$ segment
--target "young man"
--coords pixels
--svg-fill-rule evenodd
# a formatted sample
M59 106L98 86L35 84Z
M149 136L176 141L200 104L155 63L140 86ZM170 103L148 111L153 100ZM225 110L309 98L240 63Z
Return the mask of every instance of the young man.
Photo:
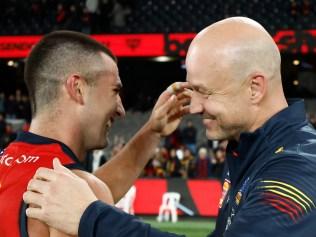
M42 39L34 48L28 57L25 69L25 80L31 100L33 116L29 132L21 133L0 155L0 218L3 222L0 226L0 237L30 236L28 237L62 236L66 235L37 220L25 217L25 206L22 199L22 195L38 167L52 167L52 159L57 158L75 174L84 179L99 199L111 204L119 200L133 183L153 153L160 140L160 136L170 134L178 125L183 114L188 113L188 108L182 105L188 102L183 96L178 98L167 91L162 94L158 101L150 119L120 153L101 170L96 172L97 177L83 171L78 163L83 160L88 150L104 148L107 144L107 134L115 118L123 116L125 112L119 95L122 85L120 79L115 56L105 47L84 34L65 31L50 33ZM186 84L179 84L179 97Z
M280 71L280 53L272 38L260 24L248 18L240 17L233 17L215 23L201 31L194 39L190 45L186 60L187 72L187 80L192 88L190 112L203 115L203 122L206 128L206 134L209 139L229 139L226 155L229 172L226 177L215 231L209 236L216 237L240 237L251 236L262 237L275 235L279 237L315 237L316 227L316 213L315 209L316 197L316 132L306 120L303 101L298 101L288 104L283 93ZM79 230L79 237L103 237L108 236L151 237L176 236L170 234L158 232L109 206L99 201L79 178L70 176L69 171L55 162L55 170L40 169L34 178L49 179L49 185L51 189L63 190L60 185L65 182L71 183L73 188L66 193L49 198L50 192L38 186L43 186L36 179L29 183L29 190L24 197L27 202L38 204L41 208L29 208L28 215L45 221L51 225L64 230L68 229L70 233L75 233ZM65 196L70 194L74 199L79 190L87 195L71 205ZM73 224L66 220L72 218L70 210L76 210L77 220L81 217L79 226ZM37 187L37 193L32 192L33 187ZM64 214L56 215L57 210Z

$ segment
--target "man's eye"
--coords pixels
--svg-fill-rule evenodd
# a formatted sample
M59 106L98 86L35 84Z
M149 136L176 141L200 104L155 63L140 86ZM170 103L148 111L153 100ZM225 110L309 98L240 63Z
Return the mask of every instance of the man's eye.
M212 93L200 92L198 93L204 98L208 98L211 94Z

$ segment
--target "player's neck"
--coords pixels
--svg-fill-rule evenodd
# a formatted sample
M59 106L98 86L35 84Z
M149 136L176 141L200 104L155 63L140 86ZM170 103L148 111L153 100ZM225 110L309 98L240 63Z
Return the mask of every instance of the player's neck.
M80 140L81 136L79 128L78 130L74 121L71 124L64 119L53 118L41 115L43 116L37 116L34 118L32 120L29 131L35 134L53 139L61 142L68 146L72 150L79 160L83 160L87 151L84 150L84 146Z

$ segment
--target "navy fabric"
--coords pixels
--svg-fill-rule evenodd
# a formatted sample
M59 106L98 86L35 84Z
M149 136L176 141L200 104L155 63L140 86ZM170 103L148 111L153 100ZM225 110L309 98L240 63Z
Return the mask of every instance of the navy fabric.
M251 236L261 237L274 235L292 237L302 236L307 237L314 237L316 232L315 206L316 200L316 190L315 186L316 176L316 132L306 119L303 101L296 101L287 108L279 112L266 122L263 126L252 133L242 133L239 142L229 142L227 149L227 159L229 171L226 177L230 182L231 186L220 210L215 230L210 236L214 237Z
M215 230L209 237L264 237L274 235L280 237L316 237L316 215L315 211L316 195L316 132L306 119L303 101L296 101L288 107L276 114L265 123L262 127L251 133L245 133L241 134L239 142L230 141L227 148L227 155L228 171L225 179L226 193L221 204ZM118 237L136 236L141 237L159 237L178 236L167 233L156 231L146 224L141 223L134 217L123 213L101 202L95 202L88 207L81 219L79 230L79 237Z
M147 237L180 237L182 236L169 233L163 232L153 228L148 224L143 223L139 219L134 216L127 214L116 208L105 204L100 201L96 201L91 204L88 207L85 211L80 221L79 230L79 237L128 237L138 237L142 236Z

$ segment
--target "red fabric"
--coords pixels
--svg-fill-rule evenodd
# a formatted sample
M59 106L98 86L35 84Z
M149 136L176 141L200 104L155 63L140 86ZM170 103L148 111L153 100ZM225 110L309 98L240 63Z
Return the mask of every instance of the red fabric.
M136 197L134 205L134 209L136 214L157 214L162 201L162 196L166 191L167 193L167 181L164 179L155 180L149 179L138 179L135 184L136 188Z
M2 223L0 226L0 237L15 237L20 236L19 229L19 221L20 215L19 211L22 203L22 195L26 189L28 182L33 176L38 167L51 167L53 158L58 157L63 164L71 164L75 162L64 153L59 144L52 144L36 145L19 142L13 142L5 150L3 154L0 154L0 219Z
M265 198L268 199L279 199L277 200L281 199L288 204L294 209L296 209L296 212L298 216L300 212L302 215L304 212L301 206L296 203L290 199L285 197L280 197L282 196L271 193L267 192L266 194L265 192Z
M302 208L289 199L284 197L280 197L279 195L270 194L266 193L268 194L265 194L265 202L270 205L274 207L280 211L289 215L293 221L297 219L303 211Z
M281 203L276 203L276 200L272 201L274 202L269 202L269 204L281 212L285 213L285 214L289 215L292 220L295 221L295 218L292 212L289 211L289 210L285 208L281 205L279 204Z
M198 210L200 215L203 216L217 216L218 212L218 207L221 194L221 185L219 181L213 180L188 180L188 185L191 195Z

